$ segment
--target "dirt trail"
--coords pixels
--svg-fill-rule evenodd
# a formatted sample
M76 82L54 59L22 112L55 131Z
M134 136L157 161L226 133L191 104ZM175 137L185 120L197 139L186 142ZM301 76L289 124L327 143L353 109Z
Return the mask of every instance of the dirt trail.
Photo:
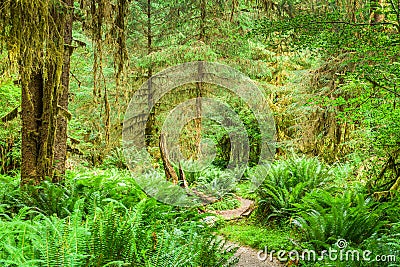
M240 197L238 197L238 199L241 203L241 204L238 208L231 210L229 210L215 211L215 213L221 216L226 220L231 220L242 216L242 214L253 211L251 210L254 204L254 201L248 199L244 199Z
M237 267L281 267L285 266L283 265L275 258L274 257L272 263L268 257L265 261L261 261L258 257L258 251L252 248L244 246L239 246L239 248L235 254L238 258L239 256L239 261L236 266ZM230 243L233 245L237 245L238 244Z
M261 261L258 257L258 250L245 246L240 246L236 243L228 242L227 245L230 246L235 246L239 247L235 255L239 257L239 261L236 267L283 267L284 265L280 263L277 259L274 258L272 263L268 257L265 261ZM254 206L254 201L248 199L244 199L240 197L237 197L241 203L240 207L236 209L231 210L215 211L208 211L211 213L217 214L221 216L226 220L230 220L238 218L244 215L248 216L251 213Z

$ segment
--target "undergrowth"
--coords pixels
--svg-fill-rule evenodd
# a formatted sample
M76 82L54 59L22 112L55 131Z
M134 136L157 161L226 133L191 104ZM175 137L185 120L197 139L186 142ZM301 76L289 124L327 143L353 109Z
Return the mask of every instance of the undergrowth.
M60 185L45 182L35 187L19 187L19 177L1 176L0 191L0 266L6 266L149 266L231 266L238 260L233 256L236 249L225 246L225 242L212 233L216 230L201 220L207 215L198 214L196 209L176 208L162 204L145 196L128 172L113 169L109 170L82 170L69 172L64 184Z

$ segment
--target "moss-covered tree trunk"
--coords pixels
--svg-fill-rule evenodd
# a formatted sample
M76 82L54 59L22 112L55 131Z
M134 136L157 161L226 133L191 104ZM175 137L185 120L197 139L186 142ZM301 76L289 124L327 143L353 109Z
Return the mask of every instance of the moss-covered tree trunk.
M54 24L50 24L49 30L58 33L57 37L53 40L60 49L63 59L58 61L46 56L44 51L35 55L43 55L44 60L42 64L30 73L30 77L22 77L28 82L22 84L22 153L21 184L25 184L29 183L36 184L47 178L56 181L60 181L65 171L67 133L68 103L68 92L72 35L73 5L73 0L62 0L63 10L58 7L53 7L50 13ZM20 63L20 69L21 75L27 72L22 68L26 67ZM62 67L57 65L62 63Z
M68 13L65 21L64 28L64 53L63 66L61 78L62 85L60 94L58 102L58 106L63 110L57 118L56 132L54 148L54 164L56 173L52 178L54 182L59 182L65 173L65 169L67 157L67 122L69 114L68 111L69 87L70 75L70 60L72 52L72 34L73 14L72 10L73 4L73 0L65 0L66 5L71 8L71 12Z

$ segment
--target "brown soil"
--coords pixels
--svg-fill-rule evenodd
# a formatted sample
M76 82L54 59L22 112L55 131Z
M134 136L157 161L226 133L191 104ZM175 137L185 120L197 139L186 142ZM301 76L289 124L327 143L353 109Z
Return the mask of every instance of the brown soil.
M235 255L239 257L239 261L236 266L237 267L283 267L284 265L279 262L275 257L272 262L268 257L264 262L260 260L257 255L258 251L252 248L245 246L240 246ZM231 244L234 245L236 244Z
M235 267L282 267L285 266L276 259L274 257L272 262L268 257L264 262L260 260L257 255L258 254L258 250L245 246L240 246L237 244L228 241L228 246L235 246L239 247L235 255L239 257L239 261ZM239 218L243 216L248 216L251 212L254 205L254 201L247 199L245 199L238 197L242 205L236 209L231 210L215 211L208 211L211 213L217 214L221 216L226 220L230 220Z
M253 208L254 201L248 199L244 199L240 197L237 197L241 204L238 208L232 210L212 211L207 211L221 216L226 220L230 220L238 218L242 216L248 212L251 212L252 206Z

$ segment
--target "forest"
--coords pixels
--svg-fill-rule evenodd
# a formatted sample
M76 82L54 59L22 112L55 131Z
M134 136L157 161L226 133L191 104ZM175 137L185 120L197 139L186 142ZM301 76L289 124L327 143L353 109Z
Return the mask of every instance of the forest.
M106 266L173 267L354 266L400 266L400 101L400 0L20 0L0 0L0 267L89 267Z

